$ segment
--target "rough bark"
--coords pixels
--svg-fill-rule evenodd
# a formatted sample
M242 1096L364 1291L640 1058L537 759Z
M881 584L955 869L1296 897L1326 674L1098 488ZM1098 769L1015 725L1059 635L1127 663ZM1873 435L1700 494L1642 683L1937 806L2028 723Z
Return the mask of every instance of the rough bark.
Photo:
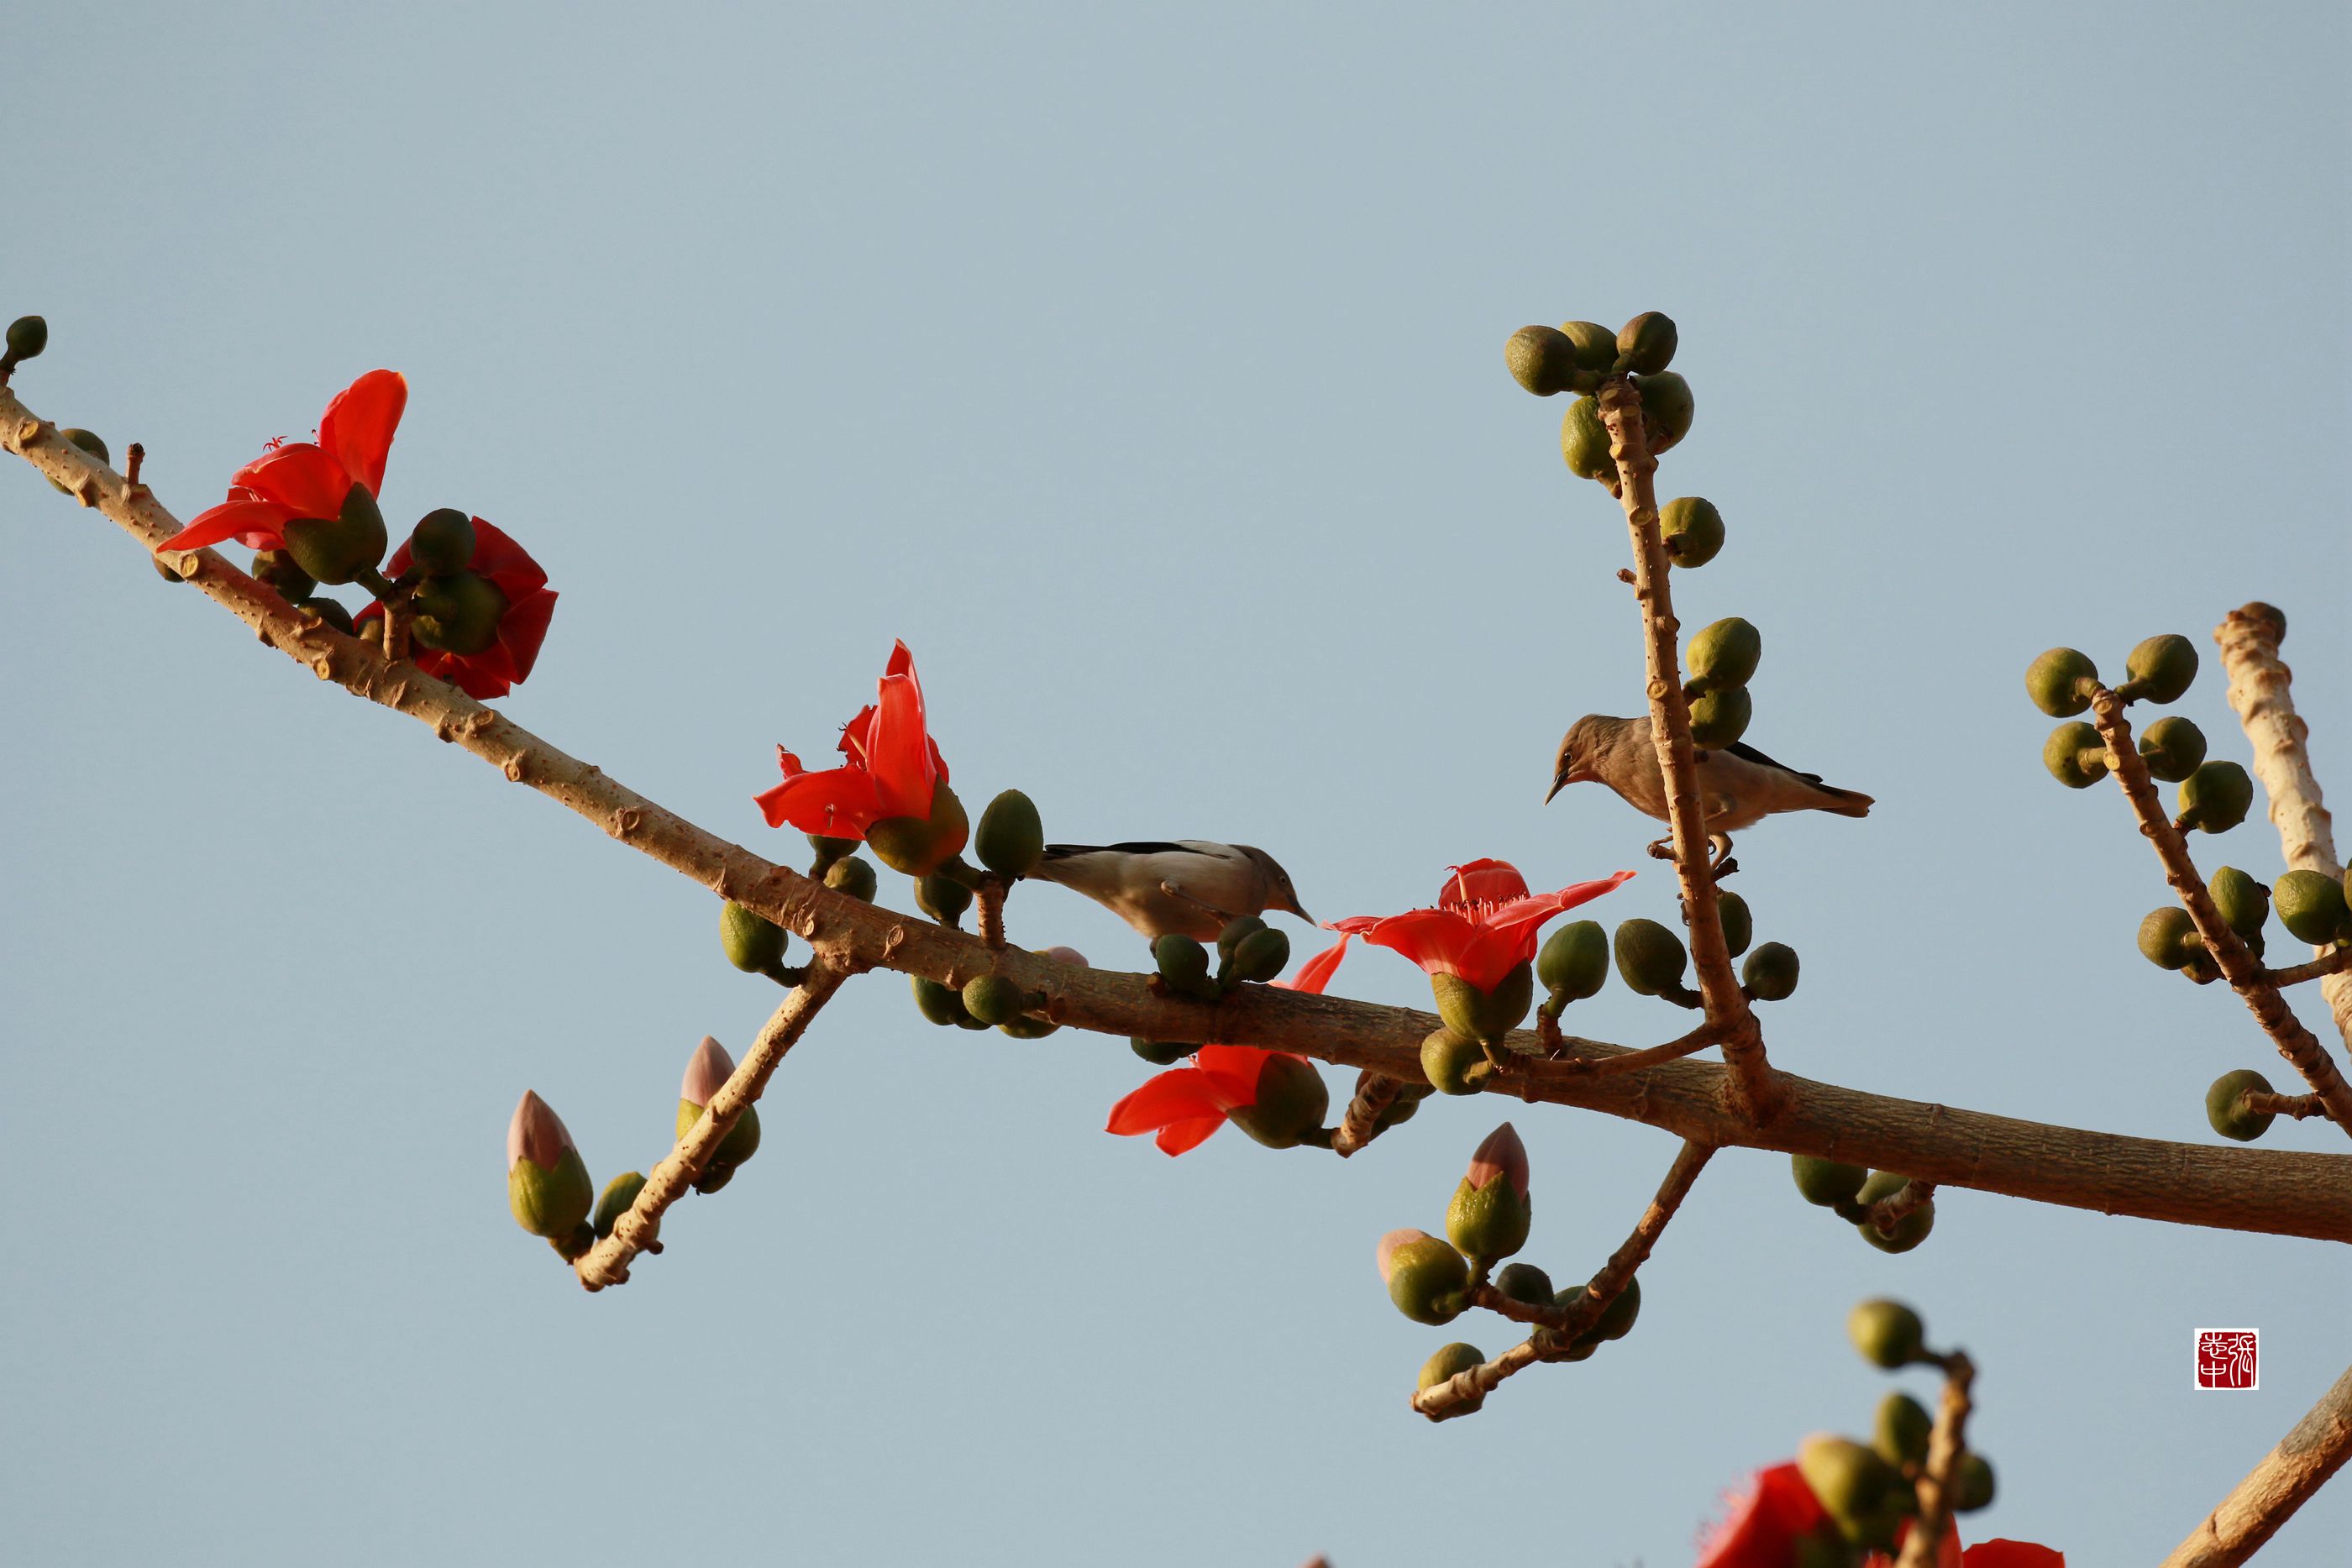
M2235 1568L2252 1555L2352 1456L2352 1370L2347 1370L2313 1408L2165 1560L2162 1568Z

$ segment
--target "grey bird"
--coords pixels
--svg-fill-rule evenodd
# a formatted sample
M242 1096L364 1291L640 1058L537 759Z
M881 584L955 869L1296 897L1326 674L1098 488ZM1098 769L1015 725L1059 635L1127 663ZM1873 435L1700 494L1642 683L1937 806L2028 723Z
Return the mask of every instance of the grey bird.
M1742 742L1724 748L1697 751L1697 779L1706 829L1717 858L1717 875L1729 866L1730 832L1751 826L1769 814L1813 809L1854 818L1865 817L1874 800L1866 795L1824 784L1819 775L1798 772ZM1668 796L1649 720L1588 715L1574 722L1560 743L1547 803L1568 784L1589 781L1603 782L1630 805L1654 820L1668 821ZM1664 859L1671 853L1670 841L1660 841L1651 851Z
M1096 845L1048 844L1028 876L1062 884L1106 906L1150 940L1172 933L1212 943L1234 918L1279 909L1315 924L1301 906L1288 873L1263 849L1204 841L1161 841Z

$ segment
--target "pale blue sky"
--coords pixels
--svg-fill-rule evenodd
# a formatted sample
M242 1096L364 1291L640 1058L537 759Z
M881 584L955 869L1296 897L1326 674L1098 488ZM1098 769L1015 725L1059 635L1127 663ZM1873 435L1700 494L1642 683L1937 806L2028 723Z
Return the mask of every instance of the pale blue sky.
M76 7L9 30L0 316L45 312L53 345L16 382L39 413L148 446L151 482L185 517L362 369L398 367L414 387L384 491L390 517L463 504L524 539L563 594L540 673L507 705L520 721L720 832L798 858L752 811L778 740L821 751L906 636L966 799L1024 786L1056 838L1224 836L1274 849L1325 918L1425 902L1448 862L1501 853L1543 885L1643 866L1596 915L1672 917L1642 819L1591 789L1537 803L1566 721L1638 704L1640 654L1614 507L1559 464L1558 416L1508 382L1500 346L1523 322L1674 313L1700 413L1661 482L1723 507L1729 547L1676 586L1689 624L1740 612L1765 630L1754 741L1880 800L1870 821L1787 820L1743 837L1741 888L1806 978L1769 1017L1775 1058L1796 1071L1923 1099L2201 1142L2204 1084L2272 1056L2234 999L2158 975L2131 948L2163 882L2112 790L2069 796L2044 778L2019 672L2060 640L2102 659L2260 596L2284 605L2317 763L2352 801L2347 583L2346 17L2338 6L1652 7L1236 8ZM1500 1103L1442 1102L1355 1161L1263 1151L1229 1132L1178 1162L1099 1131L1108 1104L1148 1072L1118 1041L933 1030L887 975L849 988L775 1082L761 1155L721 1197L688 1202L630 1287L591 1298L504 1211L502 1129L526 1086L560 1108L600 1178L666 1151L678 1071L704 1031L740 1050L777 996L719 960L709 894L272 653L21 467L0 472L9 725L0 1141L15 1180L0 1294L0 1557L30 1563L933 1563L1682 1564L1718 1490L1819 1428L1863 1429L1885 1381L1843 1348L1847 1306L1896 1292L1983 1366L1976 1433L2004 1490L1971 1531L2052 1540L2085 1565L2159 1556L2352 1359L2341 1252L1947 1193L1930 1245L1890 1260L1796 1200L1778 1155L1724 1154L1646 1270L1642 1326L1593 1361L1516 1379L1475 1418L1431 1428L1403 1406L1422 1356L1455 1333L1500 1351L1498 1320L1426 1331L1386 1305L1370 1259L1383 1229L1430 1226ZM1537 1182L1533 1260L1580 1279L1619 1240L1673 1153L1660 1133L1581 1113L1518 1111ZM1044 886L1014 900L1013 935L1132 967L1141 945L1092 905ZM2189 1392L2193 1327L2260 1326L2264 1387L2234 1398ZM1574 1015L1584 1033L1648 1044L1687 1022L1613 986ZM2294 1521L2264 1561L2328 1563L2352 1520L2341 1485ZM1360 952L1335 988L1392 1002L1427 995L1402 960ZM2276 840L2258 820L2199 853L2273 875ZM2243 757L2211 671L2181 708Z

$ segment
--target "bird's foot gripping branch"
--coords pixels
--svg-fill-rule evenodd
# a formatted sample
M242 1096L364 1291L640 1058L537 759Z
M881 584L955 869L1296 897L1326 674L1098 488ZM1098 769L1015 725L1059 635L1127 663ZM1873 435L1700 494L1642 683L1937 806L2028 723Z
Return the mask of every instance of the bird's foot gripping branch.
M1655 501L1657 460L1689 434L1695 407L1671 321L1653 312L1613 333L1585 321L1516 333L1507 361L1529 392L1576 393L1561 429L1567 465L1612 495L1626 525L1645 660L1644 717L1580 719L1555 755L1551 789L1594 780L1668 829L1682 929L1646 917L1546 925L1625 883L1629 872L1537 894L1508 862L1479 858L1453 868L1433 906L1341 921L1301 965L1271 915L1309 921L1288 871L1260 848L1202 839L1049 844L1031 798L1004 789L972 821L951 783L908 649L894 647L871 702L842 727L839 766L814 770L779 747L778 780L754 797L767 823L807 834L815 859L802 874L683 820L483 706L530 676L556 601L545 573L509 536L461 507L427 511L394 550L377 499L408 388L393 371L366 373L329 403L314 442L277 443L232 476L226 498L184 528L138 477L113 474L102 439L37 418L6 385L47 343L37 318L13 324L0 362L0 443L143 544L170 581L188 581L322 678L404 715L714 893L726 960L788 991L740 1061L708 1036L688 1052L671 1151L597 1187L570 1130L536 1093L524 1094L509 1135L509 1205L594 1290L624 1281L680 1197L726 1188L761 1147L756 1101L840 985L875 967L907 974L919 1014L943 1028L1030 1040L1069 1027L1121 1039L1157 1069L1112 1108L1108 1128L1181 1154L1232 1122L1262 1145L1354 1154L1408 1121L1428 1094L1500 1093L1634 1119L1677 1134L1683 1146L1624 1243L1584 1284L1561 1289L1521 1259L1531 1220L1527 1152L1507 1123L1478 1150L1449 1206L1445 1238L1393 1232L1378 1250L1391 1301L1422 1322L1489 1311L1529 1333L1495 1360L1458 1343L1431 1358L1412 1405L1433 1420L1472 1414L1504 1379L1537 1362L1580 1362L1634 1325L1643 1264L1719 1146L1787 1152L1800 1193L1888 1252L1917 1247L1932 1231L1939 1184L2156 1219L2352 1241L2352 1157L2164 1144L1916 1104L1796 1078L1768 1061L1758 1009L1795 990L1796 951L1756 933L1748 901L1720 890L1733 833L1792 810L1864 817L1872 800L1780 763L1746 744L1762 634L1737 615L1713 621L1679 651L1670 576L1713 561L1727 538L1721 510L1700 497ZM2060 732L2045 758L2069 784L2116 772L2186 906L2143 934L2151 956L2198 979L2227 979L2313 1089L2284 1096L2250 1071L2225 1076L2208 1101L2217 1131L2242 1140L2284 1115L2351 1125L2340 1076L2282 998L2304 979L2344 992L2352 926L2275 649L2268 621L2224 631L2233 689L2294 866L2269 889L2226 867L2205 883L2187 862L2182 832L2226 829L2248 811L2252 787L2182 719L2130 736L2123 706L2186 687L2177 640L2135 654L2127 682L2109 691L2078 654L2036 669L2035 699L2098 722ZM1792 1517L1832 1565L1901 1543L1907 1562L1955 1562L1951 1515L1978 1492L1961 1430L1969 1399L1966 1358L1948 1354L1944 1417L1907 1402L1883 1417L1875 1464L1817 1441L1798 1464L1765 1472L1729 1540L1756 1541ZM1013 946L1007 902L1024 882L1054 883L1113 910L1151 946L1148 974L1094 968L1069 947ZM1675 1040L1638 1051L1563 1032L1565 1009L1599 992L1612 968L1632 991L1701 1016ZM1325 995L1356 936L1415 961L1429 976L1434 1015ZM2231 1540L2259 1542L2342 1458L2265 1464L2215 1514ZM2267 911L2321 950L2305 965L2262 968L2261 925ZM882 906L880 869L908 876L919 918ZM1336 1119L1318 1062L1360 1070ZM1972 1568L2039 1568L2045 1557L1994 1556L1990 1542L1967 1549ZM2178 817L2157 809L2150 777L2183 782ZM209 548L236 538L257 551L248 575ZM370 596L356 612L320 590L348 582ZM1781 1563L1716 1548L1709 1563ZM1717 1047L1721 1067L1682 1060Z

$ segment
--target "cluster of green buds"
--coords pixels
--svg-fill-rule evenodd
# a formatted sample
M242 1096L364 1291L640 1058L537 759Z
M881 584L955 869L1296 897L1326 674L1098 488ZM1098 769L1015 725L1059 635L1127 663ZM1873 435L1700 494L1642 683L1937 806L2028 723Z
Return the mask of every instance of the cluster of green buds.
M1278 977L1290 960L1288 936L1255 915L1238 917L1225 926L1217 938L1218 959L1213 970L1205 946L1188 936L1172 933L1157 938L1152 945L1157 986L1171 994L1213 1003L1244 984L1269 982ZM1129 1042L1137 1057L1157 1065L1170 1065L1194 1052L1199 1047L1190 1042L1160 1041L1134 1036Z
M261 550L253 556L249 575L279 594L292 607L316 616L346 635L355 634L353 619L348 609L336 600L318 593L318 580L301 568L287 550ZM370 622L371 636L380 639L383 630L380 620Z
M1934 1427L1933 1416L1918 1401L1897 1390L1883 1398L1874 1414L1872 1439L1866 1443L1831 1434L1811 1436L1800 1445L1797 1463L1802 1478L1828 1515L1836 1540L1823 1542L1833 1550L1801 1561L1852 1564L1867 1550L1891 1551L1905 1522L1919 1513L1918 1481L1925 1472ZM1874 1364L1891 1372L1916 1364L1946 1365L1951 1358L1924 1346L1924 1325L1916 1311L1899 1302L1875 1299L1857 1304L1849 1317L1849 1333L1860 1353ZM1975 1511L1991 1504L1996 1490L1992 1468L1981 1456L1964 1450L1958 1458L1948 1503L1955 1512Z
M811 832L806 835L814 853L807 875L833 890L865 902L871 902L878 891L878 877L872 864L855 852L861 841Z
M1055 1032L1061 1026L1043 1015L1050 1000L1045 993L1025 988L1005 976L992 973L975 977L958 989L918 975L909 978L917 1009L928 1022L975 1030L995 1028L1013 1039L1039 1040ZM1066 946L1038 949L1040 955L1058 962L1082 967L1088 966L1084 955Z
M2252 782L2242 766L2231 761L2207 759L2207 738L2191 720L2175 715L2154 721L2140 735L2136 745L2153 779L2178 785L2178 825L2210 832L2225 831L2243 821L2252 800ZM2088 709L2100 683L2095 664L2077 649L2053 648L2038 656L2028 668L2025 684L2032 702L2047 716L2067 720L2053 729L2042 750L2045 768L2069 789L2089 788L2110 771L2110 759L2096 727L2074 716ZM2187 694L2199 670L2199 654L2185 636L2167 634L2144 639L2126 658L2126 679L2114 692L2126 704L2143 701L2167 706Z
M1810 1204L1827 1208L1854 1228L1861 1239L1883 1252L1905 1253L1919 1246L1934 1228L1935 1214L1934 1197L1928 1195L1884 1231L1872 1218L1873 1207L1903 1192L1912 1179L1897 1172L1876 1170L1816 1156L1799 1155L1791 1156L1792 1176L1801 1196Z
M1019 789L1001 791L984 810L971 840L981 865L976 868L956 854L914 878L917 906L941 925L958 929L985 878L992 875L1005 889L1027 875L1041 857L1045 844L1041 818L1032 799ZM862 873L853 883L827 883L870 902L876 891L871 872L861 860L853 862ZM845 854L856 842L810 834L823 858L829 846L844 846L835 852ZM887 834L878 842L868 836L877 853L895 865L887 852Z
M690 1058L682 1080L674 1135L682 1140L706 1113L709 1103L736 1070L731 1057L715 1039L705 1035ZM697 1191L707 1194L719 1190L757 1150L761 1138L757 1106L749 1104L706 1163L703 1173L694 1183Z
M1732 746L1741 737L1752 719L1752 700L1747 687L1760 663L1761 634L1752 622L1736 616L1714 622L1692 636L1684 659L1689 674L1685 685L1693 743L1702 749L1720 749Z
M1645 312L1613 332L1593 321L1569 321L1559 328L1528 326L1512 334L1506 346L1507 363L1515 380L1533 395L1579 394L1564 418L1561 435L1563 456L1572 472L1607 485L1614 485L1617 472L1596 395L1612 378L1627 377L1640 397L1652 453L1663 453L1688 434L1696 407L1689 382L1668 369L1679 342L1674 320L1660 312ZM1708 547L1697 559L1685 561L1694 566L1715 552ZM1716 545L1720 543L1720 518L1716 518Z
M593 1245L599 1234L590 1221L595 1196L593 1181L570 1133L555 1112L532 1091L522 1095L510 1122L508 1136L510 1211L526 1232L546 1239L567 1260L577 1259Z
M1681 936L1659 922L1637 918L1620 923L1612 943L1617 972L1630 989L1694 1009L1703 1007L1702 995L1685 983L1690 957ZM1738 894L1717 890L1717 913L1729 956L1748 956L1740 972L1744 992L1753 1001L1780 1001L1793 994L1801 973L1798 954L1785 943L1765 942L1749 950L1753 934L1752 914Z

